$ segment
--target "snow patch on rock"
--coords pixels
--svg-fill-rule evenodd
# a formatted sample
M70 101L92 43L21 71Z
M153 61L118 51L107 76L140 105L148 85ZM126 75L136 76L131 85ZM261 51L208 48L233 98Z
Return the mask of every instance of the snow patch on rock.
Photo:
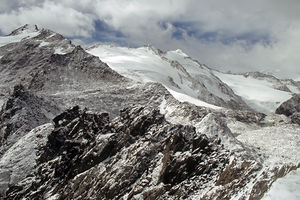
M69 51L69 49L65 49L61 47L57 47L59 48L55 48L54 54L57 54L64 55L70 52L71 48Z
M51 43L43 41L42 41L39 46L40 47L47 46Z
M183 102L188 102L193 104L197 106L199 106L215 109L221 109L221 107L210 104L200 100L187 95L182 93L177 92L168 88L166 89L171 93L173 97L177 99L178 101Z

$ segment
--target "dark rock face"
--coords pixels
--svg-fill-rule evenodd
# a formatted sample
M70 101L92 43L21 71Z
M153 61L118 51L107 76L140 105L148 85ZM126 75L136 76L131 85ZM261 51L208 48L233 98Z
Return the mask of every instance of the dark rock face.
M0 148L1 146L0 154L0 158L5 150L12 146L18 139L31 130L36 127L43 124L47 123L51 118L59 113L59 109L52 103L42 98L38 97L32 93L26 90L23 85L16 85L13 90L12 94L4 104L0 113Z
M192 193L195 187L197 187L220 173L222 168L228 163L227 155L223 151L218 141L210 141L205 135L196 133L194 128L189 126L173 125L166 122L163 115L159 114L158 110L141 107L126 108L120 111L120 117L110 121L107 113L98 114L74 107L54 118L55 130L48 136L48 142L39 159L34 175L14 186L9 187L6 199L26 198L31 199L43 199L54 195L58 199L119 199L123 197L132 198L139 196L148 199L158 198L163 199L168 197L175 199ZM181 186L188 181L191 185L190 189Z
M291 122L297 124L299 124L300 126L300 112L295 112L291 117Z
M224 113L220 113L221 117L222 115L225 116L227 118L233 118L234 120L246 123L260 123L266 116L266 115L262 113L254 112L243 110L244 111L238 110L229 110Z
M300 112L300 94L295 94L292 98L283 103L276 109L275 113L278 114L283 114L287 116L290 116L297 112Z

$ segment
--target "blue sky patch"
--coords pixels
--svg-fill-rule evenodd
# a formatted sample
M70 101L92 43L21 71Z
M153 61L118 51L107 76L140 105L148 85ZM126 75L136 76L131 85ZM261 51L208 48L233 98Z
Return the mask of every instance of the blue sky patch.
M115 30L104 22L100 20L96 20L98 21L94 21L94 24L95 30L90 37L77 37L79 36L72 37L68 37L68 39L73 40L79 39L81 41L88 46L93 44L96 43L102 43L117 44L121 46L128 46L130 45L128 42L126 35L125 35L120 31Z
M107 42L117 42L121 40L121 39L125 39L126 37L123 33L112 28L104 22L100 20L98 20L94 22L95 28L96 31L92 34L92 38L94 41Z
M224 44L225 45L229 45L235 42L240 41L244 42L247 47L249 47L255 44L259 43L265 45L263 46L267 46L272 43L271 38L268 34L257 33L253 32L245 33L246 34L235 35L232 33L226 33L226 32L222 30L210 31L202 31L201 28L202 25L197 22L175 22L171 24L177 29L173 32L172 37L176 39L180 40L184 39L184 34L188 35L187 36L195 38L202 41L209 42L220 42Z

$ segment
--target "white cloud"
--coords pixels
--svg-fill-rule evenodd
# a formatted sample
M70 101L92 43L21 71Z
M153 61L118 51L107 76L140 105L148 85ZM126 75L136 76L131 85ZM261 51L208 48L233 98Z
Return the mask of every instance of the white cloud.
M25 23L36 23L61 33L67 36L79 36L90 37L95 30L93 22L98 19L105 22L112 28L123 33L126 37L124 43L134 45L152 44L164 50L180 48L190 54L201 62L220 69L240 72L257 70L273 72L284 77L290 76L295 77L300 77L300 56L298 56L300 48L300 24L300 0L257 0L249 1L229 0L225 1L215 0L187 0L183 1L175 0L99 0L95 1L89 0L84 1L66 0L62 1L32 0L26 1L0 0L4 2L4 9L0 10L0 30L5 33ZM175 27L174 22L186 23L196 34L192 35L183 27ZM197 33L214 33L214 37L210 40L204 36L197 36ZM183 38L177 39L171 36L180 30Z
M72 8L68 7L64 7L63 5L48 1L44 1L40 6L33 5L31 6L20 4L20 6L13 10L0 14L0 30L6 34L18 27L28 23L40 25L40 26L54 30L66 36L83 36L88 37L93 30L94 32L93 19L92 15L86 14Z

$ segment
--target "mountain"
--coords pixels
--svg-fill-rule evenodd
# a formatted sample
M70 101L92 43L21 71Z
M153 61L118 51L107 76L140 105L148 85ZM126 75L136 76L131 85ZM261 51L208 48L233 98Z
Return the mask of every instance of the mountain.
M119 47L110 45L96 45L87 49L90 54L97 56L103 61L107 63L112 69L125 76L139 82L155 82L160 83L178 100L192 102L197 105L210 107L214 108L221 107L240 109L245 109L249 107L243 102L241 98L234 93L231 88L230 88L216 77L208 67L199 63L191 58L180 50L164 52L155 48L152 46L147 46L136 48Z
M0 89L2 105L0 116L0 198L7 199L201 199L259 199L272 197L276 185L280 184L281 177L289 177L285 187L300 176L291 173L300 167L299 158L300 127L298 110L294 110L292 105L298 104L298 98L294 97L289 100L299 90L299 83L292 80L281 80L271 76L258 73L249 73L240 75L217 72L191 58L180 50L163 52L151 46L136 48L119 47L110 45L96 45L86 49L76 46L59 34L47 29L40 29L36 26L25 25L8 35L0 38ZM281 191L289 195L295 195L282 187ZM266 109L258 106L264 103L271 106ZM256 93L252 92L255 87L261 89ZM272 98L262 98L263 93ZM274 112L282 101L286 101Z
M242 74L236 74L224 73L213 70L193 59L179 49L174 51L164 52L152 46L147 46L136 48L121 47L110 45L99 44L86 49L91 54L97 56L103 61L107 63L112 69L129 78L141 82L155 82L160 83L178 100L182 102L186 101L200 106L204 106L216 109L220 107L235 109L250 109L267 114L274 113L277 107L282 103L292 97L292 95L300 92L300 82L287 79L281 80L271 75L264 74L259 72L250 72Z

